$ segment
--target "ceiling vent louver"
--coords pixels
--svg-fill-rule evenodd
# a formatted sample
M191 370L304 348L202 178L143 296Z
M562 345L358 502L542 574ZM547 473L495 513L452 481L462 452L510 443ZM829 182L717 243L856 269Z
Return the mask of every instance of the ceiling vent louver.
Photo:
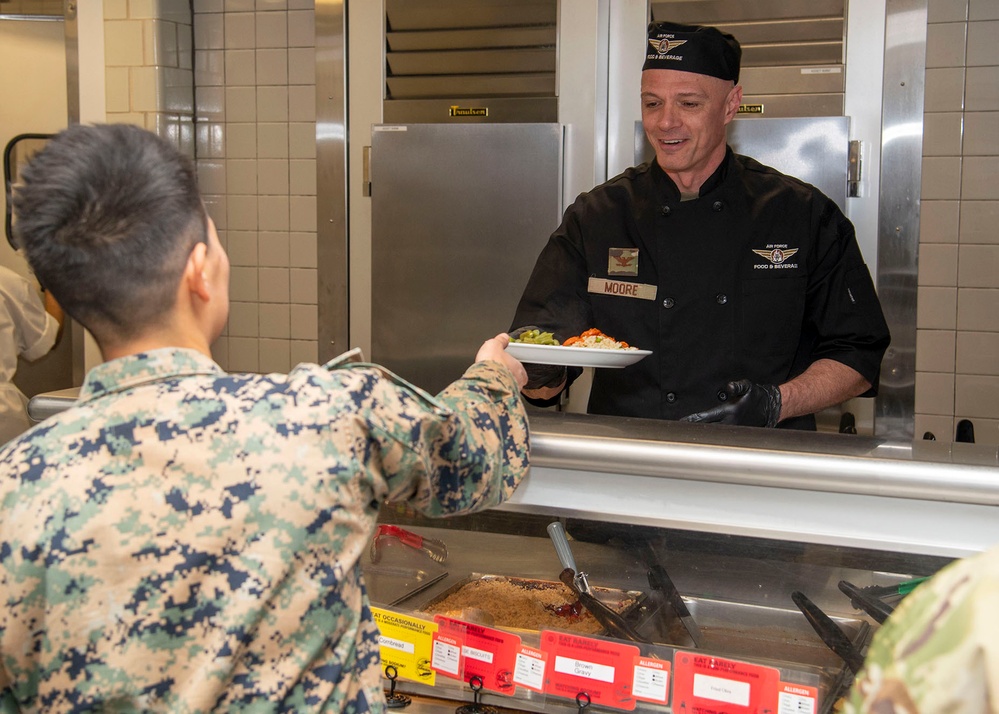
M36 19L40 20L57 19L62 19L64 14L63 0L0 0L0 18L7 19Z
M780 117L839 116L844 115L845 72L845 0L697 0L653 2L649 3L653 19L715 26L734 35L741 42L743 53L740 81L744 90L743 103L748 115L757 115L753 108L763 108L759 115Z
M557 0L386 0L385 90L384 119L388 123L491 122L557 122Z

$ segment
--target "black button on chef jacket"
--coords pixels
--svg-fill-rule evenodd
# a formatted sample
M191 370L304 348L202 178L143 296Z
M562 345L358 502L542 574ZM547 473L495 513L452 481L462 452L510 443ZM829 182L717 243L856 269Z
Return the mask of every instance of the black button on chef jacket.
M515 315L513 326L534 325L553 332L562 340L592 327L653 354L624 369L595 369L588 407L589 413L675 420L718 404L718 393L729 380L744 378L777 386L802 373L814 361L827 357L852 367L874 385L865 397L875 395L882 357L890 341L888 328L851 224L835 203L814 187L729 150L723 163L701 188L698 198L681 201L677 187L654 161L631 169L578 198L569 208L538 259ZM781 427L815 429L814 415L782 422ZM570 380L582 371L570 369Z

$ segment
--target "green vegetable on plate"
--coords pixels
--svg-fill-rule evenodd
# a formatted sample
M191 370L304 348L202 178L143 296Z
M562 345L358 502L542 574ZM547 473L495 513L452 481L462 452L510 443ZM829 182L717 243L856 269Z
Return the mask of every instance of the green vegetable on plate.
M558 346L559 342L554 337L553 332L542 332L536 329L532 329L525 332L510 342Z

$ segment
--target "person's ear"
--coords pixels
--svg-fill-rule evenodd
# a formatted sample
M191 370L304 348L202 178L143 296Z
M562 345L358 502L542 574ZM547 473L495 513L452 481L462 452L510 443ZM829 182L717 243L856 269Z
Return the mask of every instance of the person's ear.
M737 115L742 100L743 90L741 85L736 84L730 91L726 99L726 103L725 122L726 124L733 120Z
M207 244L203 242L197 242L189 255L184 274L184 279L188 289L207 303L211 298L211 287L208 281L206 256L207 252Z

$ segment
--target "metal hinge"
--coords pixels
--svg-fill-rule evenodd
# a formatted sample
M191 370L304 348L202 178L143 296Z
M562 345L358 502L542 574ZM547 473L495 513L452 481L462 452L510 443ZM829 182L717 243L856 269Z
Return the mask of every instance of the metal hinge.
M850 197L858 197L862 195L861 189L862 169L862 152L863 146L861 140L851 140L849 143L848 154L847 195Z

